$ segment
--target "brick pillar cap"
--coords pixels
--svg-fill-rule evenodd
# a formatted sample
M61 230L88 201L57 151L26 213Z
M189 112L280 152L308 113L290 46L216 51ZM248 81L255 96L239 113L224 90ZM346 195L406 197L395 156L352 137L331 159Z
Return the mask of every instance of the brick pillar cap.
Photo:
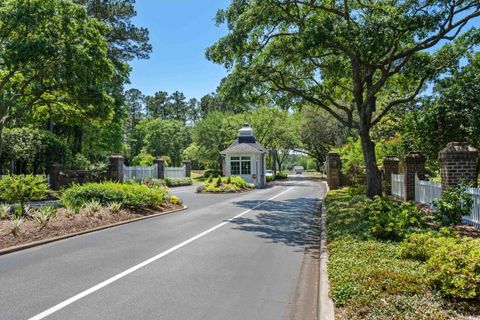
M191 160L184 160L181 162L191 162Z
M111 158L124 158L123 155L119 154L114 154L109 157Z
M417 152L411 152L406 155L405 160L408 163L420 162L424 162L425 161L425 157L421 154Z
M439 157L442 158L446 157L450 154L461 154L470 155L474 157L478 156L479 150L471 146L466 142L449 142L446 147L439 152Z
M164 159L160 156L157 156L155 160L158 161L162 161L163 163Z
M398 157L391 155L387 155L386 157L385 155L384 162L387 161L400 161Z

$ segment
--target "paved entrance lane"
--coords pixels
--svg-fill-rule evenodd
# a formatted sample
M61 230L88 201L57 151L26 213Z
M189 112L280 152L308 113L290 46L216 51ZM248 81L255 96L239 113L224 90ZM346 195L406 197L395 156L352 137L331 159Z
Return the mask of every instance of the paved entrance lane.
M276 187L230 197L225 195L195 195L203 209L192 209L188 212L170 215L116 228L75 239L30 250L14 255L0 257L0 281L2 288L0 295L0 319L26 319L119 272L170 247L191 236L254 206L255 201L261 202L285 190L290 187ZM228 294L240 303L249 297L248 289L251 285L240 281L239 291L228 291L228 286L221 287L230 279L235 282L249 274L248 267L253 262L261 264L257 267L259 278L266 278L266 287L276 276L269 280L267 275L272 273L262 271L262 260L270 256L272 262L276 259L260 231L246 230L246 220L239 220L223 227L156 262L118 281L48 317L54 319L130 319L135 318L150 319L197 319L194 314L204 313L206 319L214 319L216 314L225 315L221 308L215 306L236 305L232 299L224 305L221 298ZM299 243L294 235L291 244L283 247L294 249L293 243ZM269 304L261 304L253 308L259 312ZM21 287L15 286L22 278L25 285ZM275 301L271 303L284 305L285 301ZM296 261L292 266L299 272ZM41 273L50 267L52 272ZM278 252L278 257L289 256ZM317 198L320 191L316 184ZM254 291L262 292L257 286ZM94 305L89 304L90 299L94 301ZM246 219L252 217L247 213ZM256 216L257 210L251 213ZM255 252L265 258L258 257Z

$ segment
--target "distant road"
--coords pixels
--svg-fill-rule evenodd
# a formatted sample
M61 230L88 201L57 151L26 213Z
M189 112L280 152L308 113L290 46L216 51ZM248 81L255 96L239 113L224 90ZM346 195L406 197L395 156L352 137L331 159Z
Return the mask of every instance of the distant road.
M315 218L315 204L324 196L325 184L298 178L268 188L240 194L195 194L195 187L172 188L172 193L183 198L188 210L137 222L37 247L0 257L0 320L29 319L181 319L233 320L238 319L289 319L297 303L295 298L305 249L317 245L317 230L311 225Z

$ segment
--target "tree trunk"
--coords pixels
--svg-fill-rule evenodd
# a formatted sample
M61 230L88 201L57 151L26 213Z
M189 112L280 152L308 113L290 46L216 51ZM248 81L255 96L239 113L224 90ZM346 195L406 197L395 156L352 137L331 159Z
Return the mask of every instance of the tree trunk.
M373 198L375 196L381 196L382 194L381 175L376 162L375 144L371 139L368 131L360 132L365 165L366 167L366 194L369 198Z

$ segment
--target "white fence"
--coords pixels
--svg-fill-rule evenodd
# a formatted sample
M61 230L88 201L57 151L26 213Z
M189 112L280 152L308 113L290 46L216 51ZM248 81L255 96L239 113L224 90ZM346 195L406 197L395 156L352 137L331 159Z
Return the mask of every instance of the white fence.
M164 172L165 179L166 178L182 178L186 177L186 166L182 166L184 167L165 167Z
M134 180L139 181L147 179L157 179L158 175L157 164L153 164L155 165L149 167L137 166L124 166L124 181ZM186 166L181 167L164 167L164 178L182 178L186 177Z
M147 167L137 166L124 166L124 181L134 180L138 181L140 180L157 178L158 176L157 165L155 164L152 166Z
M415 187L415 198L416 202L428 205L430 208L434 209L434 201L440 197L442 193L441 183L434 182L421 180L416 176ZM473 203L471 214L462 218L463 222L480 227L480 189L476 188L468 188L467 191L472 197ZM393 186L392 188L392 194L393 192Z
M463 221L469 224L475 225L476 227L480 227L480 189L476 188L469 188L468 187L467 192L471 194L473 202L472 210L470 215L469 216L465 216L463 217Z
M428 205L430 208L434 208L434 201L441 196L442 192L442 188L441 183L422 180L420 180L417 175L415 178L415 198L416 202Z
M404 199L404 175L402 174L392 174L391 181L391 192L393 196Z

